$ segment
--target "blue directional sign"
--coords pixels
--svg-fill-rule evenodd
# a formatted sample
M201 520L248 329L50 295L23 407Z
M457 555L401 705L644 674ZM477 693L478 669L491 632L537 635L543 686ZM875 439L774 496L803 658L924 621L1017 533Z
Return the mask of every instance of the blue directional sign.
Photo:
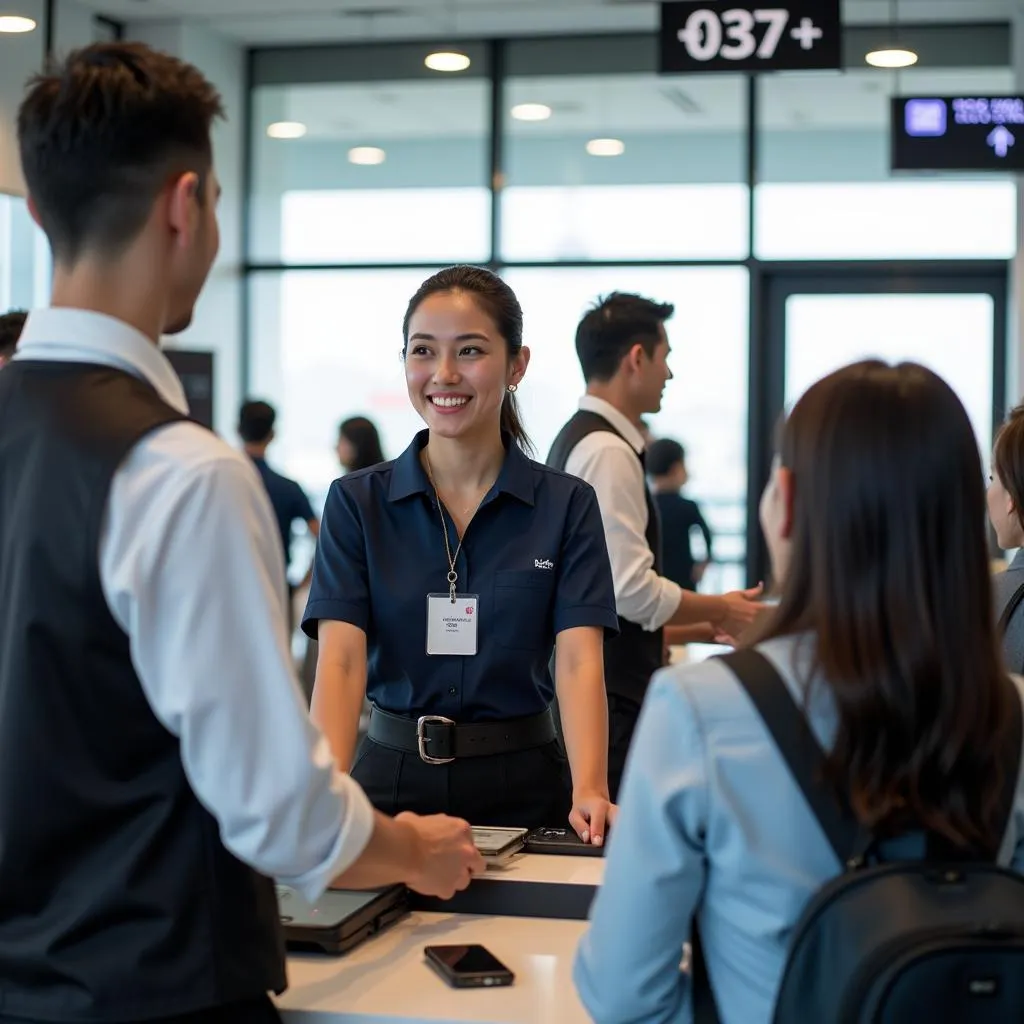
M892 103L892 144L891 163L893 170L1000 171L1019 173L1024 170L1024 96L976 97L897 97Z

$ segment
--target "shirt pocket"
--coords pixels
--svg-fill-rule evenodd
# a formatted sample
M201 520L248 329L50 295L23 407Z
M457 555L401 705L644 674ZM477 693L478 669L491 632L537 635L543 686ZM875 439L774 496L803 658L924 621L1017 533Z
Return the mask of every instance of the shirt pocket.
M497 644L506 649L529 651L539 651L546 644L552 618L551 607L555 579L552 573L535 570L507 570L494 573L494 619L492 634Z

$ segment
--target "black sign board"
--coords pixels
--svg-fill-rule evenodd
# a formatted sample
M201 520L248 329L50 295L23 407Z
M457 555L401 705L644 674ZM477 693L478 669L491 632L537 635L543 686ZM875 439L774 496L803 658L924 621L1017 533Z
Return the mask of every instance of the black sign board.
M214 424L214 356L212 352L171 348L163 348L163 352L180 378L188 400L191 418L213 430Z
M922 97L892 99L892 170L999 171L1021 173L1024 169L1024 96L978 97L946 98Z
M660 71L666 73L760 71L840 68L842 62L840 0L782 0L776 5L760 6L747 0L740 4L702 0L682 0L661 4Z

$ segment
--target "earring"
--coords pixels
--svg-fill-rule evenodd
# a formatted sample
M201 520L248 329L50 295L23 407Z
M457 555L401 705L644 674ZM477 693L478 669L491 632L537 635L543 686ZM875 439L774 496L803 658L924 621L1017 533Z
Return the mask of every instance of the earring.
M507 386L507 391L514 394L517 390L517 385L513 383Z

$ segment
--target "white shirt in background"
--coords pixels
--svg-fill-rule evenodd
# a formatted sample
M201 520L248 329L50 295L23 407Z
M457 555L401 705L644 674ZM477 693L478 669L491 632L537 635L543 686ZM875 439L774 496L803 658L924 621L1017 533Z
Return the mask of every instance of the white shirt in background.
M653 632L667 623L679 608L683 590L674 582L657 574L654 569L654 555L647 541L648 514L644 470L637 456L644 450L644 440L638 429L614 406L600 398L584 395L578 408L604 417L622 436L605 431L596 431L583 438L570 452L564 471L588 482L597 493L613 575L617 612L623 618Z

